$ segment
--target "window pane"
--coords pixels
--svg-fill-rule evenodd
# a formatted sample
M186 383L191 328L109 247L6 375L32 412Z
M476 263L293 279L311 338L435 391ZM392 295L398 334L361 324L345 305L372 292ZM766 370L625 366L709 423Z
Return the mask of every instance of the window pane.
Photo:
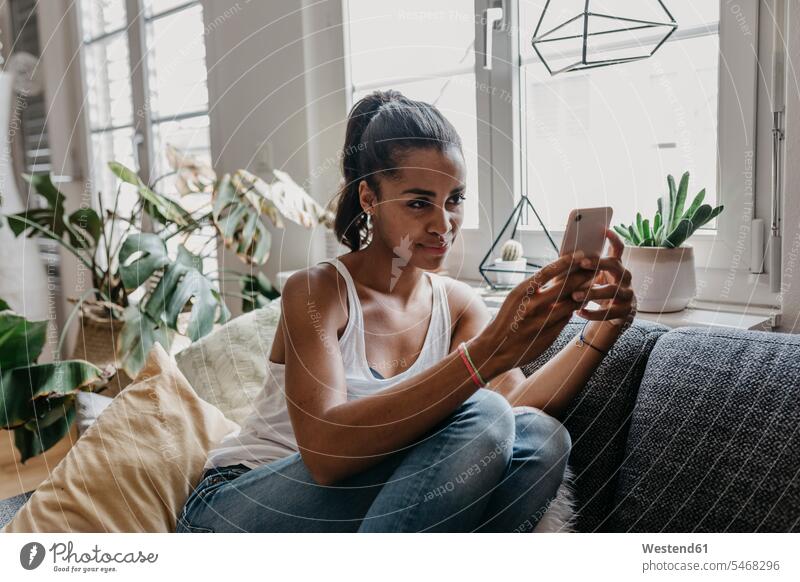
M126 21L125 0L82 0L80 4L82 34L85 41L95 38L103 34L126 27Z
M467 184L463 228L477 228L479 224L478 157L475 88L475 77L471 73L443 79L434 79L392 86L391 88L399 91L409 98L434 104L453 125L461 137L462 147L466 162ZM353 100L358 100L372 90L354 93Z
M132 145L133 128L124 128L118 130L92 133L91 142L92 193L102 193L104 205L109 209L113 208L120 182L107 166L108 162L117 161L129 168L135 169ZM118 212L124 216L128 216L138 196L131 185L123 185L120 190L120 198L118 204Z
M201 6L197 5L146 24L149 73L150 105L152 116L157 119L188 112L205 111L208 106L203 19Z
M569 210L575 207L610 206L614 208L613 224L631 223L637 210L652 218L656 210L656 199L667 192L666 175L671 174L678 180L684 171L690 171L689 197L706 188L706 203L714 204L717 199L717 151L718 35L711 35L667 43L651 58L627 64L550 76L539 62L522 67L524 143L526 147L523 172L526 177L526 190L548 229L562 230Z
M152 17L167 11L173 8L187 4L187 0L144 0L145 13L146 17Z
M89 108L89 121L91 129L99 129L130 124L132 123L132 108L129 57L126 34L124 32L84 46L86 95Z
M405 0L401 3L379 2L372 0L348 0L349 58L353 85L358 89L361 84L378 82L382 79L412 76L425 76L463 66L468 71L474 64L474 48L475 22L473 2L461 0L443 0L436 3L436 9L430 9L431 3L425 0Z

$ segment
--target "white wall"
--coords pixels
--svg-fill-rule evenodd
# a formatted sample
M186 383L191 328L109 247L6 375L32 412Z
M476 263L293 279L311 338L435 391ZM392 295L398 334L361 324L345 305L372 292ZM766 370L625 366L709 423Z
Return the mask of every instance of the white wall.
M333 43L334 54L342 54L341 18L336 11L327 11L317 1L315 11L305 11L298 2L245 2L237 0L204 0L209 93L212 159L218 172L244 167L263 175L267 165L286 171L324 205L335 191L337 167L318 152L336 152L343 142L344 100L344 71L341 59L325 64L325 47ZM320 229L314 238L308 230L287 221L285 230L273 229L273 251L263 271L275 284L277 271L302 268L324 257L324 238ZM243 264L229 252L225 252L221 268L242 270ZM319 48L312 54L304 49L304 41ZM312 135L309 127L324 127L325 131ZM329 87L338 85L340 89L331 93ZM314 77L307 75L306 71L314 71Z

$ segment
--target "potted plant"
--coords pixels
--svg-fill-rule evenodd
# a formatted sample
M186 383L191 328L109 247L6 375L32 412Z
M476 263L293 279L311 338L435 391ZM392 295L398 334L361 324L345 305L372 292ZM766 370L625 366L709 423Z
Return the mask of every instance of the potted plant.
M71 360L36 364L46 340L47 321L30 321L10 309L6 302L0 299L0 404L0 428L14 431L15 446L19 450L22 463L52 447L68 433L75 417L74 402L79 391L96 391L103 388L113 371L101 369L87 361Z
M47 175L24 176L44 199L46 206L6 217L13 234L53 238L91 273L92 287L75 300L76 306L65 324L64 332L78 313L81 331L74 354L98 364L112 363L120 372L116 382L120 389L138 373L152 344L158 342L168 349L175 333L186 334L192 342L209 333L215 322L222 323L231 315L219 291L225 274L232 273L240 282L242 294L229 293L249 309L279 295L263 275L221 271L207 274L203 270L204 255L191 253L183 243L192 234L204 232L209 244L221 241L249 265L262 266L269 257L271 235L265 224L265 217L278 228L283 228L282 216L309 228L318 224L333 228L333 213L321 207L285 173L276 170L270 183L242 169L218 179L210 167L168 145L167 156L172 170L146 185L134 171L117 162L109 162L109 169L120 179L120 186L134 187L139 199L129 215L122 216L118 208L104 209L100 196L100 212L84 207L68 215L64 208L64 197ZM190 213L181 203L181 195L209 191L210 202ZM157 192L156 185L168 175L175 175L175 193ZM144 214L150 216L154 232L141 232L139 225ZM168 241L178 241L177 251L168 250Z
M523 247L521 243L512 239L505 241L501 248L501 257L495 259L495 266L505 270L503 271L497 271L497 284L502 285L514 286L523 281L526 275L525 271L527 264L526 258L522 255L523 251Z
M696 294L696 284L693 247L685 242L696 230L720 214L725 206L712 207L703 203L705 188L700 191L689 206L684 211L690 172L685 172L677 188L672 174L667 177L669 191L667 199L660 197L657 203L657 211L652 222L648 219L642 219L641 213L637 213L635 223L627 226L623 224L614 226L614 230L624 239L625 243L622 260L632 276L632 286L637 298L638 310L645 312L665 313L683 310Z

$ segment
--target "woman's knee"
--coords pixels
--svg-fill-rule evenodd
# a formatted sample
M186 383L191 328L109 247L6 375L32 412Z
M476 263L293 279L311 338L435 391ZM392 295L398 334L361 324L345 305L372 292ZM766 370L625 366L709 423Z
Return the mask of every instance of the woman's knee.
M464 403L459 411L462 419L472 432L473 446L488 455L500 456L509 459L512 451L515 438L515 423L513 411L507 399L497 392L487 389L480 389Z
M541 411L533 413L515 414L517 444L519 449L528 451L549 465L566 467L572 448L572 440L568 429L557 419Z

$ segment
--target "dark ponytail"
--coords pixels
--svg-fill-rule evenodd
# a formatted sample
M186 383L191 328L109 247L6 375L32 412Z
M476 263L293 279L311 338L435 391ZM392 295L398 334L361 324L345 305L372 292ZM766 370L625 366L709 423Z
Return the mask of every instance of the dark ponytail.
M339 193L334 228L338 240L355 252L368 241L367 215L363 211L359 198L359 182L366 180L371 189L380 197L377 179L378 174L393 175L398 165L398 155L413 148L432 148L443 151L450 147L457 147L461 152L461 140L452 124L432 104L408 99L396 90L374 91L355 103L349 114L342 157L343 184Z

